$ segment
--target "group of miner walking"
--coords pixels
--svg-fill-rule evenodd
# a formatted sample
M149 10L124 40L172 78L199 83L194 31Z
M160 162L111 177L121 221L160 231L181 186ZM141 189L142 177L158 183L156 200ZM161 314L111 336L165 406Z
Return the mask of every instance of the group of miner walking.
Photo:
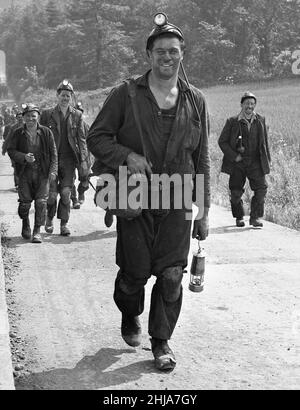
M24 107L22 114L25 124L13 132L7 148L8 153L15 165L18 178L19 214L23 222L22 236L29 239L31 234L28 216L31 202L35 200L35 219L32 242L42 242L40 227L44 225L47 233L53 232L53 219L56 213L61 222L60 235L70 235L68 224L70 213L71 194L76 167L82 179L88 178L91 164L89 150L95 158L96 168L116 175L120 166L126 166L130 175L143 174L150 179L156 174L189 176L193 187L192 198L199 212L193 222L186 217L186 209L176 209L171 188L169 209L143 209L138 216L129 218L117 216L116 262L119 268L114 287L114 300L121 313L121 336L127 344L134 347L140 345L142 330L139 318L144 309L145 285L152 274L157 278L152 290L148 326L155 367L162 371L175 369L176 362L175 355L168 343L174 331L181 309L183 293L181 284L184 270L187 265L191 237L205 241L209 230L208 218L210 201L209 117L206 99L200 90L178 76L185 52L185 43L182 30L167 21L165 13L158 13L155 17L155 25L147 39L146 53L150 68L146 73L131 80L134 93L130 92L126 81L113 88L89 130L87 139L81 112L70 105L74 90L69 81L63 81L57 88L58 106L43 111L39 119L39 108L31 104ZM247 92L241 96L241 110L239 114L227 120L219 139L219 145L224 154L222 171L230 175L229 182L232 213L238 227L245 226L242 197L247 177L254 194L251 202L250 225L261 228L267 184L265 176L270 170L270 157L265 119L254 111L258 99L254 94ZM204 175L203 201L196 203L196 175ZM109 208L106 213L106 225L110 225L114 210Z
M91 165L91 156L87 149L86 142L88 126L82 117L83 108L79 102L74 108L72 104L74 92L73 87L69 81L65 80L58 85L57 92L57 105L53 108L44 109L41 114L38 106L31 103L22 105L22 110L15 110L16 123L5 126L4 133L4 141L2 147L2 154L8 153L11 159L14 170L14 179L19 198L18 214L22 220L22 238L31 239L33 243L42 243L42 237L40 229L44 226L47 233L52 233L54 228L53 220L56 214L60 221L60 234L64 236L70 236L68 224L70 216L71 200L73 204L73 208L78 209L85 199L84 193L89 188L89 176ZM31 231L29 216L30 207L33 200L35 205L35 214L33 231ZM76 169L78 173L79 183L77 190L75 185Z

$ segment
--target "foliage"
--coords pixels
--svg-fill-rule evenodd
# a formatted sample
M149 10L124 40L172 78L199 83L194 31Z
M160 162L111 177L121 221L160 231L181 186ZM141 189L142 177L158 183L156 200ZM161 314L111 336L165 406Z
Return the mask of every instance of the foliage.
M138 2L131 0L69 0L65 2L54 0L46 0L39 2L28 0L27 2L11 3L9 7L0 12L0 48L7 53L7 69L9 86L15 84L26 75L25 67L36 67L40 83L46 87L55 88L64 76L72 81L77 89L88 90L107 87L130 75L143 73L147 67L145 48L146 39L152 27L152 19L155 12L160 11L166 12L172 22L182 28L186 38L187 50L185 57L185 65L191 81L198 86L220 83L237 83L243 81L291 77L291 53L300 47L300 2L296 0L254 0L250 2L242 0L142 0Z

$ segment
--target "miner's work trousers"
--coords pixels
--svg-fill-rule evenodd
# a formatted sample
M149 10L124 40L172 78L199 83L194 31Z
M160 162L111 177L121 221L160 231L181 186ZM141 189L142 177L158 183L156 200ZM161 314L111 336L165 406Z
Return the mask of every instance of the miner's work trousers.
M21 219L26 219L29 217L29 213L32 201L36 202L35 203L35 226L41 226L45 224L46 212L46 207L49 190L49 183L48 178L43 177L39 168L36 168L27 166L23 174L19 178L19 184L18 188L19 202L18 213Z
M117 218L117 242L116 261L120 269L115 282L114 300L121 312L128 315L137 316L144 311L144 287L152 274L157 278L152 290L149 318L149 334L153 337L167 340L171 337L180 313L182 301L182 285L183 269L186 267L190 243L191 220L186 220L186 210L176 210L164 211L160 214L150 210L143 210L141 216L131 220Z
M70 216L71 202L71 193L72 187L74 183L74 175L76 164L74 158L67 158L61 159L60 157L58 164L58 174L57 179L50 184L50 189L48 201L47 206L47 216L51 219L53 219L57 211L57 218L68 222ZM60 197L57 207L57 199L59 193Z
M244 210L242 196L244 192L244 187L246 182L246 178L248 178L251 190L255 192L251 200L250 218L254 219L263 217L264 213L264 204L268 186L264 175L259 165L250 167L246 167L241 164L236 166L230 176L229 183L229 188L232 196L230 197L232 214L236 219L242 219L244 215Z

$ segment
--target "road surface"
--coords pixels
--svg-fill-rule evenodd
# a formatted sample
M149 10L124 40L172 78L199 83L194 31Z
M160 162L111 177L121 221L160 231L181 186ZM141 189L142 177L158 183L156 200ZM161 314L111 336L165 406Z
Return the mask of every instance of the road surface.
M236 228L229 211L213 205L210 215L210 234L204 245L207 253L204 292L194 293L188 290L189 273L183 279L184 295L182 312L170 343L177 358L177 368L171 373L161 373L154 368L147 328L149 301L153 278L147 283L145 311L141 317L144 332L141 346L135 349L127 346L120 336L120 314L112 299L114 281L117 270L114 261L114 250L116 238L115 224L108 230L103 224L103 210L94 206L92 189L88 190L86 202L80 210L71 210L70 228L73 234L68 238L59 236L59 221L55 219L55 229L52 235L44 234L44 243L39 245L23 240L20 235L21 223L17 215L17 194L12 190L13 182L8 156L0 158L0 221L6 225L11 266L7 276L7 295L16 389L64 389L134 390L153 389L300 389L300 233L265 221L264 229L244 228ZM198 244L194 241L191 248L190 260Z

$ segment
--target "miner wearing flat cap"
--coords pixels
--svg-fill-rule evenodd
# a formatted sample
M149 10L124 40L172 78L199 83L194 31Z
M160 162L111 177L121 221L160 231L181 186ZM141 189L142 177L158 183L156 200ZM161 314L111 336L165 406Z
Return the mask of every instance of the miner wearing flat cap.
M267 193L267 186L266 176L270 171L270 155L268 141L268 135L265 118L255 111L257 100L256 96L252 93L248 91L241 96L241 110L239 114L228 119L222 131L218 141L220 147L224 155L222 165L221 171L229 175L229 181L230 199L232 215L236 220L236 227L245 227L244 217L245 213L242 198L246 181L248 179L250 187L254 194L251 201L249 225L260 228L263 226L262 220L264 213L265 198Z
M181 284L188 257L191 233L194 238L205 240L208 234L208 212L210 205L210 194L209 179L210 165L208 149L209 122L206 100L201 91L178 76L184 56L185 43L182 31L174 25L168 22L165 13L158 13L154 20L155 25L146 42L146 55L150 68L145 74L124 82L114 88L108 97L90 129L87 140L89 150L106 170L109 166L112 173L117 173L120 166L126 166L129 174L135 176L144 175L149 182L158 176L165 175L169 177L178 176L181 182L186 177L190 186L197 175L202 176L203 185L202 190L203 207L194 221L187 217L184 207L175 208L172 188L170 192L170 207L161 206L155 209L152 203L135 216L127 217L116 212L117 220L117 237L116 260L119 269L115 283L114 300L121 313L121 336L127 344L134 347L140 345L142 332L140 317L144 309L145 285L152 275L157 278L152 290L148 326L155 367L162 371L174 369L176 362L175 355L168 344L174 330L181 311L183 292ZM114 215L114 209L109 209L104 220L109 227L112 222L108 215ZM193 197L197 190L195 183Z
M46 209L50 183L56 179L57 171L57 152L53 134L50 129L39 124L40 109L34 104L22 104L22 112L24 124L15 130L11 136L7 151L12 161L14 161L15 169L18 179L18 194L19 200L18 213L22 221L22 229L21 234L24 239L32 239L32 243L42 243L42 237L40 229L45 223L46 215ZM33 232L31 232L29 213L33 201L35 207Z

